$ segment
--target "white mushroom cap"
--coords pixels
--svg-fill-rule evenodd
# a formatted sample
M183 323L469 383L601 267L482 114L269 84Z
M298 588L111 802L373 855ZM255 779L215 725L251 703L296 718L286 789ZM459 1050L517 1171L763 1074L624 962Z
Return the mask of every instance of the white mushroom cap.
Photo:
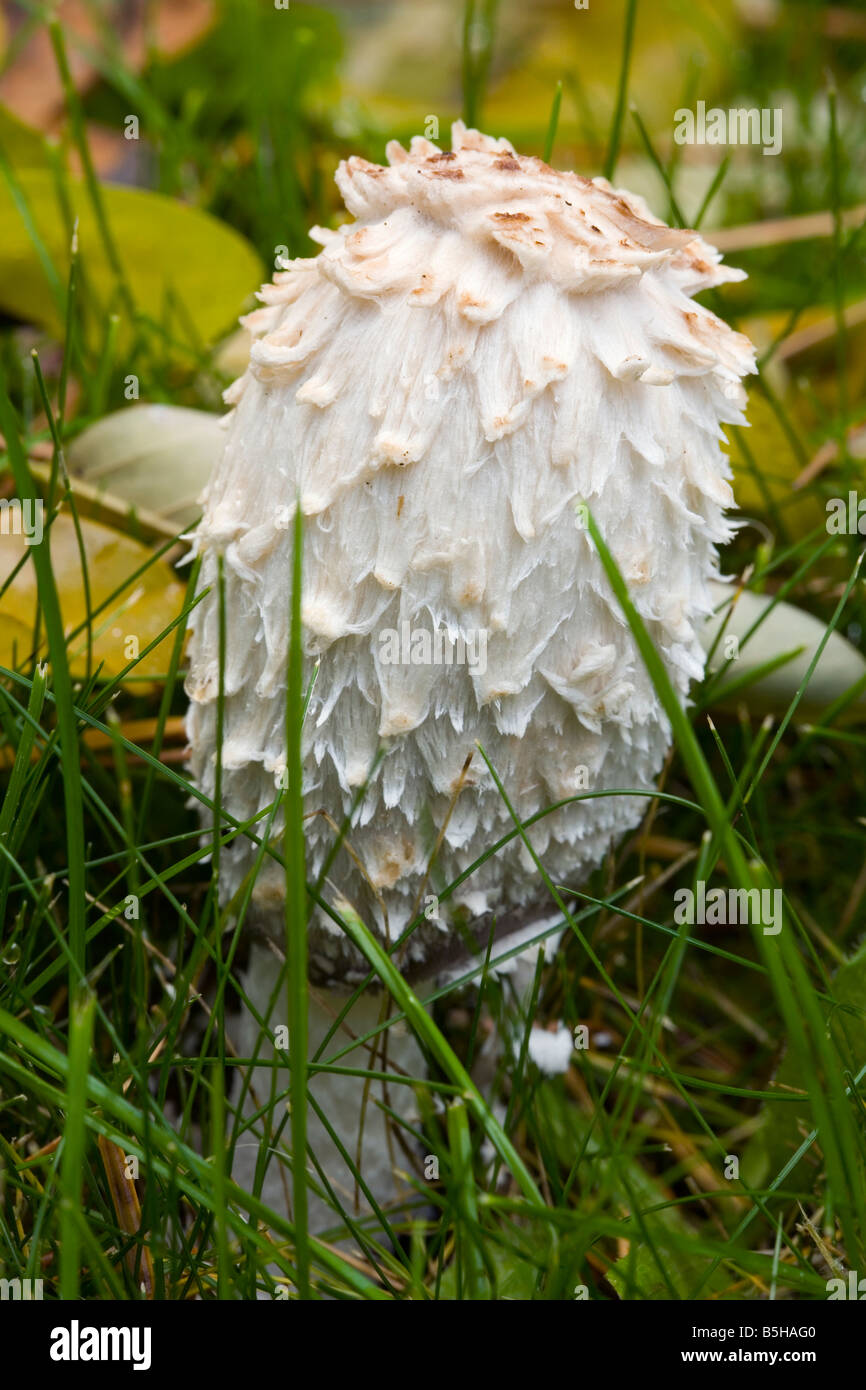
M225 453L210 484L195 547L203 554L202 582L215 585L217 553L224 554L228 624L223 791L228 811L243 819L271 803L284 752L292 514L299 495L305 521L303 618L306 657L320 662L304 739L306 804L341 822L383 743L386 750L348 838L365 872L343 848L330 869L326 897L349 903L394 939L422 895L452 881L514 825L475 744L481 742L523 820L562 798L605 789L652 787L670 739L667 721L575 507L590 506L683 699L704 663L697 628L712 606L707 583L717 574L716 545L729 539L730 469L720 446L722 422L743 423L742 376L755 368L750 342L690 298L698 291L740 277L694 232L668 229L634 196L549 166L456 123L449 154L423 139L388 146L389 168L354 157L341 165L336 179L354 221L335 232L313 231L322 253L277 273L246 322L254 337L249 368L226 395L233 409ZM530 838L555 881L578 882L645 809L640 796L578 801L535 823ZM427 956L458 901L473 914L518 906L543 892L531 857L517 839L484 864L414 937L409 956ZM213 793L218 675L216 591L195 609L188 681L193 774L204 791ZM465 639L476 663L387 664L383 634L424 631ZM359 962L332 923L320 914L313 923L312 957L322 972L341 976ZM323 816L308 820L308 871L316 878L335 837ZM280 908L279 870L271 863L258 879L256 901L262 921ZM252 861L254 848L240 843L225 861L223 891L233 893ZM446 827L429 879L429 856ZM457 799L465 760L475 754Z

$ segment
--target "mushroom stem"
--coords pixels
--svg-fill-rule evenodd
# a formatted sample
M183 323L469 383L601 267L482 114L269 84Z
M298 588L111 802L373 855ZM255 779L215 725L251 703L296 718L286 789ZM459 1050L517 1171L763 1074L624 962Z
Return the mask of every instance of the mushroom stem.
M350 1072L367 1071L424 1079L426 1069L419 1045L401 1022L365 1042L358 1041L377 1030L392 1011L382 993L366 992L354 1003L319 1058L317 1054L349 997L348 992L310 990L309 1001L309 1060L327 1064L334 1057L336 1070L310 1074L307 1133L311 1231L321 1232L343 1221L336 1207L315 1194L322 1186L318 1163L341 1206L349 1216L368 1216L373 1209L351 1166L357 1166L363 1184L381 1207L403 1200L412 1193L407 1180L398 1175L410 1172L414 1140L400 1132L398 1121L385 1113L383 1106L411 1124L417 1119L417 1105L412 1087L400 1081L371 1081ZM269 1014L277 968L272 950L254 942L243 984L252 1008L265 1020L270 1042L260 1045L261 1028L251 1012L244 1009L238 1029L239 1055L249 1057L258 1050L262 1065L254 1067L243 1113L248 1120L277 1097L271 1111L273 1128L281 1134L268 1140L271 1148L261 1193L262 1200L275 1211L286 1210L290 1182L289 1126L283 1124L289 1089L289 1070L270 1065L287 1024L285 1002L281 994L275 1010ZM253 1190L265 1121L259 1117L238 1141L233 1170L233 1178L248 1190ZM340 1152L320 1114L335 1133L349 1160Z

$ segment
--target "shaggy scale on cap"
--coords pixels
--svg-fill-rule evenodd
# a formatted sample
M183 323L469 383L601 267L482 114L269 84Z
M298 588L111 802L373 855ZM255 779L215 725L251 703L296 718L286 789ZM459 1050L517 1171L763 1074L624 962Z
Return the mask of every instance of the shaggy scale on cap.
M377 930L394 940L428 892L452 881L514 826L475 743L482 744L522 819L585 791L652 788L670 739L667 722L581 519L581 502L591 507L682 699L704 668L698 629L713 605L707 584L717 576L716 546L731 534L729 468L720 446L722 423L743 423L743 375L755 369L751 344L690 297L740 275L694 232L665 227L638 198L597 180L559 172L457 122L448 154L425 139L388 146L389 168L351 157L336 178L353 223L311 234L323 250L276 274L245 321L254 338L248 371L225 394L232 407L225 453L212 478L195 543L211 593L191 616L188 728L195 781L209 795L214 791L218 651L217 556L224 555L227 623L223 797L230 814L245 820L272 802L283 766L293 513L297 496L304 515L303 625L308 674L319 664L303 736L306 807L341 822L384 747L348 838L357 861L343 847L329 870L325 894L336 907L348 901ZM530 839L554 880L577 883L597 864L613 839L638 823L646 801L626 796L577 801L536 822ZM434 955L456 905L472 914L514 908L540 895L537 869L518 839L487 860L410 940L409 961ZM362 962L333 923L319 911L311 920L311 966L318 979L350 979ZM253 914L263 925L282 916L282 871L269 860L257 880ZM307 820L308 871L315 880L335 839L326 817ZM230 897L253 862L254 846L243 840L224 858L222 892Z

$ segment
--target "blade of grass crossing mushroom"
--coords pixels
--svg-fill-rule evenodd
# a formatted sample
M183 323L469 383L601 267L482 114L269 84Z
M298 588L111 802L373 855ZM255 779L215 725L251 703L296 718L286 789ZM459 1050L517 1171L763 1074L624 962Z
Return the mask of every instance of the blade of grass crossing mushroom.
M289 655L286 701L285 835L284 848L286 881L285 910L289 1034L293 1197L299 1297L310 1299L308 1233L308 1204L306 1186L306 1148L308 1020L307 971L307 896L305 862L302 750L301 744L304 707L301 602L303 559L303 517L299 496L296 501L294 523Z
M457 879L440 892L440 902L444 901L490 857L513 839L563 806L578 801L610 796L632 795L650 798L659 798L667 803L698 811L699 805L667 793L649 792L645 789L622 789L584 794L557 802L520 822L515 816L515 828L499 839L461 873ZM603 909L613 910L618 898L628 892L629 884L602 900L582 891L563 887L558 890L592 905L570 915L564 907L562 927L572 923L577 926ZM476 980L485 968L479 965L462 974L457 979L425 996L422 1002L426 1005ZM764 973L762 966L707 943L692 938L690 944L726 959L730 959L745 968ZM351 1006L375 976L372 971L350 997L316 1054L317 1060ZM676 931L663 927L647 918L616 908L627 918L670 936L677 936ZM535 938L499 955L496 960L501 963L543 939ZM629 1014L628 1003L616 989L614 982L605 975L605 979L623 1009ZM417 923L411 923L388 953L394 955ZM488 765L505 803L514 814L497 774L488 760ZM325 904L320 904L339 928L344 922ZM553 886L542 870L542 877L549 892L555 897ZM602 971L602 966L589 947L585 946L594 964ZM543 936L550 936L561 927L552 927ZM378 1029L367 1034L362 1042L374 1036ZM585 945L583 935L578 932L579 941ZM393 1016L389 1023L397 1021Z
M341 921L344 931L364 955L392 996L420 1040L463 1094L468 1107L513 1175L526 1199L535 1206L543 1208L544 1202L525 1164L488 1107L455 1053L420 1001L366 925L355 914L347 914Z
M827 1203L838 1213L849 1259L855 1259L860 1245L856 1232L866 1232L866 1196L858 1155L858 1137L834 1045L827 1033L826 1020L789 927L789 915L786 908L780 931L769 938L759 925L753 923L755 941L766 965L787 1032L789 1045L798 1059L819 1132L827 1170ZM689 720L674 691L663 662L632 601L626 584L588 508L587 528L672 727L674 737L715 840L723 854L732 883L747 890L769 888L771 879L763 863L746 857Z

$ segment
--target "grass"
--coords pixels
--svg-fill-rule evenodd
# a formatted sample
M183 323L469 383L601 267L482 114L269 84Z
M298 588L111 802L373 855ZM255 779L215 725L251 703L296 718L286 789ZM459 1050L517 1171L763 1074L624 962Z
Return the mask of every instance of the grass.
M0 484L33 503L41 496L33 455L52 458L44 496L47 534L68 525L82 571L82 608L72 616L48 544L31 546L1 584L0 613L15 574L33 565L39 597L23 642L0 668L0 1276L45 1279L49 1297L399 1300L823 1300L836 1269L866 1268L866 953L860 943L866 894L866 739L850 723L863 682L805 717L805 679L769 720L749 704L753 682L728 658L683 708L592 516L588 531L672 726L674 747L641 825L578 890L554 883L539 860L539 938L563 935L524 999L490 965L490 947L452 984L416 989L402 965L401 945L424 921L420 905L401 939L386 948L360 917L325 906L321 882L305 882L300 736L310 693L303 688L300 605L302 518L295 517L284 780L270 808L242 823L222 803L221 761L213 805L187 781L172 728L182 711L183 635L198 579L134 656L108 663L99 644L145 577L179 552L174 535L114 576L101 599L65 450L82 427L125 404L130 374L145 398L215 409L224 377L179 291L159 305L136 303L88 140L94 115L141 109L156 134L155 188L190 198L245 233L270 265L276 243L303 255L308 225L332 218L327 179L347 140L314 93L334 82L342 43L334 14L301 9L277 31L231 0L212 33L179 59L136 72L114 40L100 47L99 84L87 95L73 86L70 37L55 23L49 32L68 108L69 134L53 157L70 228L79 196L94 206L100 242L54 265L9 148L0 166L63 326L31 337L11 316L0 325ZM752 591L807 608L862 648L866 623L858 537L827 537L824 501L859 484L863 470L852 440L866 379L866 346L844 317L866 282L861 225L844 231L842 212L864 198L852 168L859 70L838 59L835 87L798 90L800 101L826 104L825 205L833 213L833 237L730 258L753 270L748 299L727 286L711 305L733 324L763 323L760 395L775 433L733 440L756 528L743 527L722 564ZM623 4L607 141L592 138L605 174L637 161L679 221L763 213L758 176L722 149L700 192L686 183L681 155L640 110L643 6ZM353 1151L343 1157L370 1210L328 1182L309 1138L314 1122L330 1128L311 1082L328 1071L368 1089L368 1108L390 1104L398 1163L408 1171L406 1199L383 1209L367 1191ZM380 1020L359 1040L340 1031L348 998L322 1044L308 1052L306 923L312 905L322 906L362 954L384 1000ZM268 859L287 874L284 958L275 964L271 1010L288 1003L288 1048L273 1047L273 1020L256 1012L244 986L252 882ZM785 922L778 936L695 928L673 919L673 891L712 878L733 887L782 890ZM482 123L497 89L513 19L510 6L479 0L464 7L463 49L447 57L462 73L464 115ZM563 167L579 134L590 64L557 75L537 116L537 153ZM528 1055L534 1018L587 1030L564 1075L544 1076ZM837 333L791 377L773 359L807 313L826 307ZM255 866L230 905L217 894L222 854L241 835L256 846ZM787 164L778 217L804 210L809 142ZM423 1078L389 1064L382 1040L410 1028L427 1062ZM798 471L830 440L836 457L795 494L775 455L788 446ZM781 71L796 34L784 14L762 40L768 71ZM378 158L386 121L362 111L351 146ZM509 1040L484 1086L474 1078L481 1046L495 1028ZM287 1202L272 1211L261 1198L269 1164L284 1171ZM253 1146L255 1178L247 1191L231 1177L239 1146ZM239 1010L258 1020L253 1056L237 1055ZM529 835L514 811L512 829L473 866ZM220 722L228 636L220 577ZM752 90L751 57L743 50L730 91ZM333 1216L328 1231L312 1231L309 1211L324 1201ZM78 193L65 160L71 144L86 175ZM403 1119L394 1097L411 1087L417 1116ZM162 676L143 679L142 665L159 646ZM740 646L759 651L763 625L757 621ZM351 818L335 830L335 850L352 836ZM273 1079L255 1091L252 1066ZM438 1158L431 1177L414 1154Z

